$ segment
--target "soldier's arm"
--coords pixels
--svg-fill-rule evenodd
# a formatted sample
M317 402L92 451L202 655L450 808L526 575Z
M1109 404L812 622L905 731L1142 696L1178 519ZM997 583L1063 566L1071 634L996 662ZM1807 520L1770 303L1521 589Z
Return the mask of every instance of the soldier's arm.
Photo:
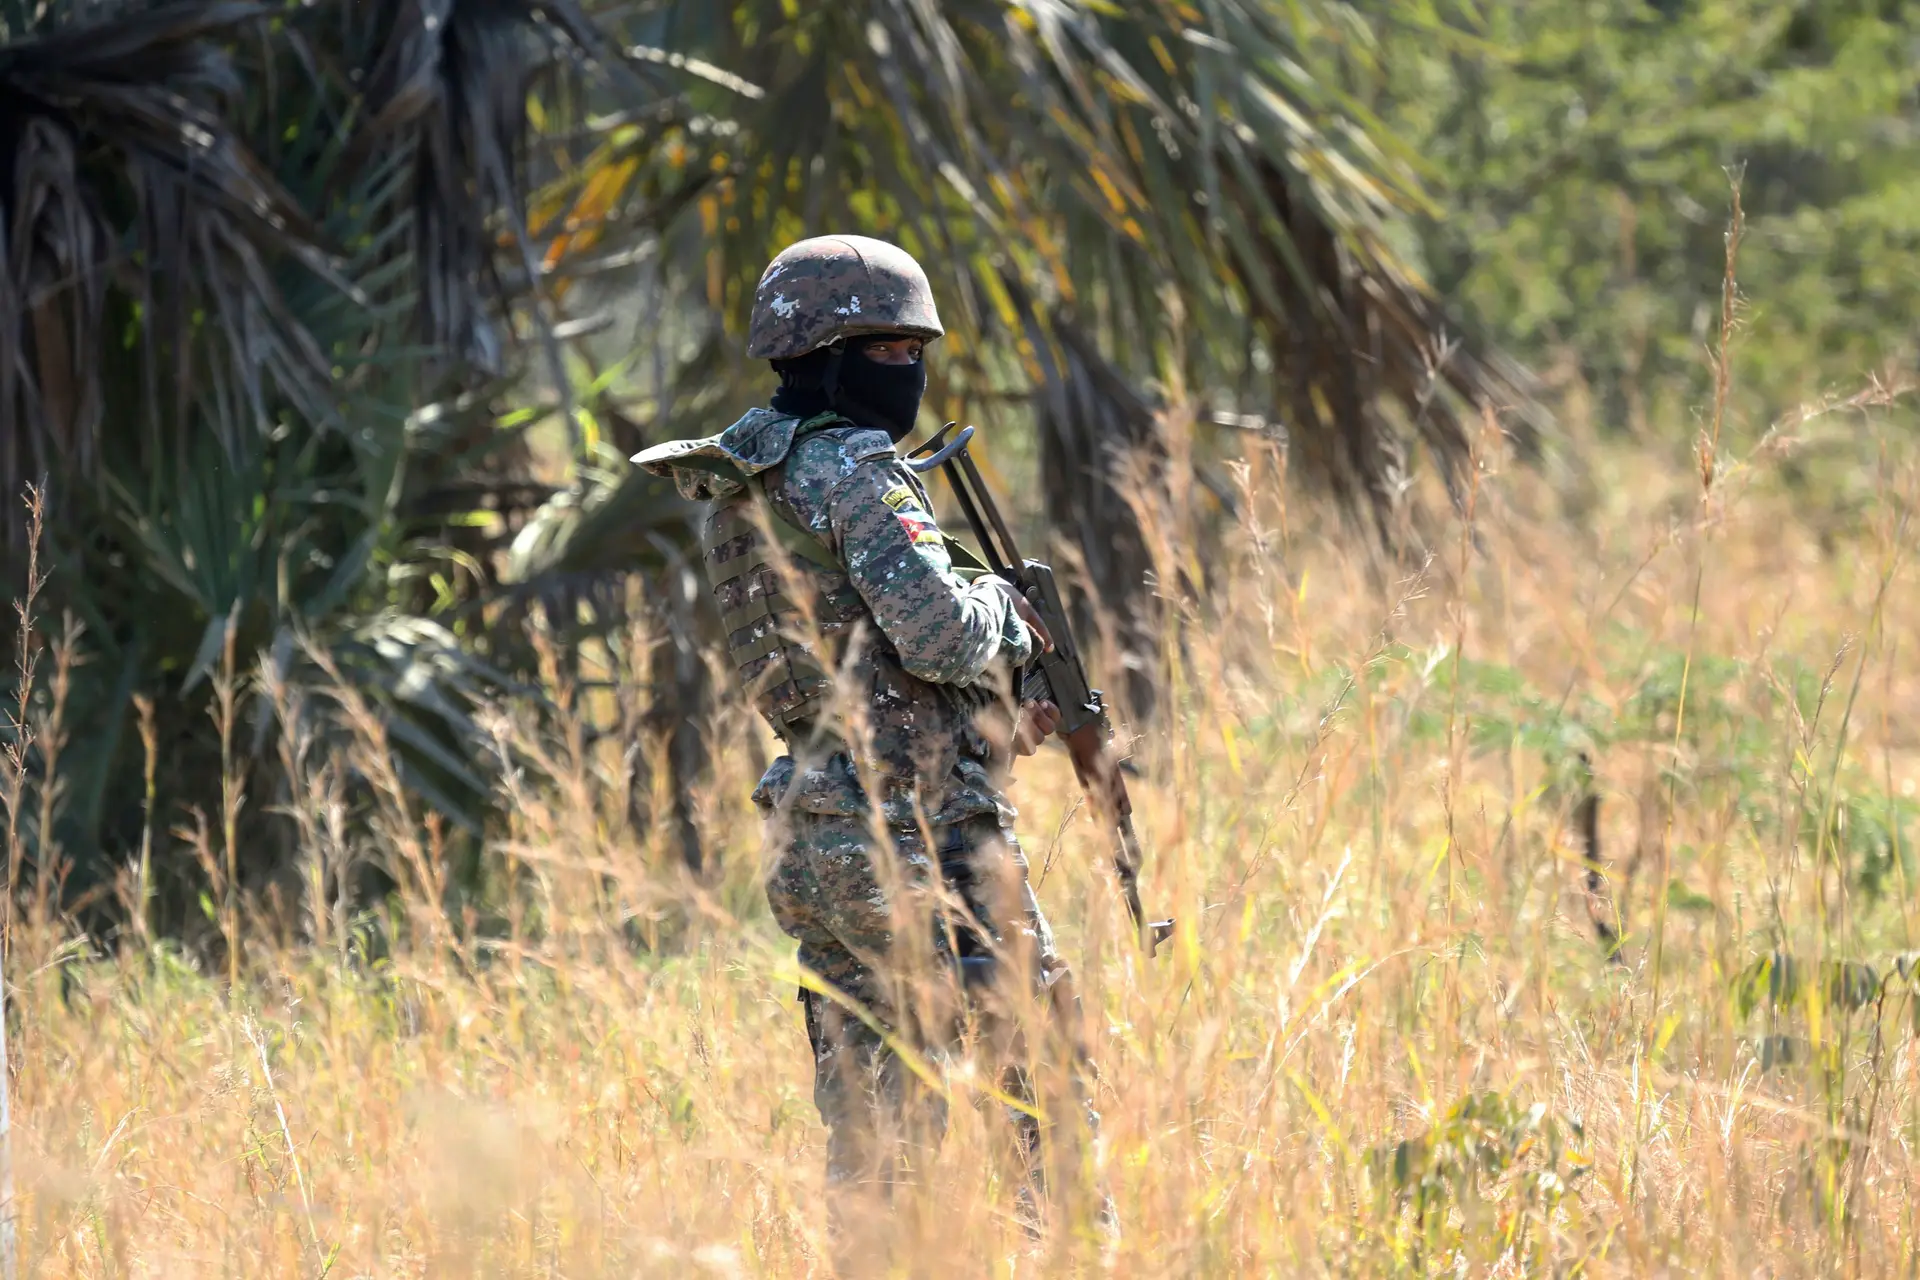
M976 680L997 657L1023 663L1032 655L1033 635L1015 612L1008 592L985 580L968 585L956 575L935 520L891 459L863 462L832 487L827 503L831 538L853 582L910 674L934 683L966 684Z

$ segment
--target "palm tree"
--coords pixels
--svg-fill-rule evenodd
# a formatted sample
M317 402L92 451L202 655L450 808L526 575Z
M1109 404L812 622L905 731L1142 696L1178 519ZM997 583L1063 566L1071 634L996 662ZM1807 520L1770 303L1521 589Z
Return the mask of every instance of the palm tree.
M1120 7L1055 0L872 0L789 11L777 0L727 5L651 0L624 21L635 55L691 78L679 97L600 120L594 150L575 157L573 220L588 225L617 208L653 253L643 275L684 313L704 309L735 333L769 251L798 236L849 227L895 239L928 263L954 338L941 354L952 413L1012 394L1032 408L1049 517L1076 542L1094 588L1123 617L1142 619L1146 554L1113 464L1130 450L1159 461L1151 387L1160 378L1236 394L1209 407L1284 425L1298 473L1326 486L1383 536L1406 485L1408 432L1424 445L1451 487L1462 476L1480 407L1507 408L1514 437L1531 441L1536 421L1522 372L1495 353L1451 335L1445 309L1393 246L1407 216L1432 212L1413 161L1323 67L1318 41L1334 27L1348 36L1367 27L1350 4L1153 0ZM706 362L679 383L750 382L758 372ZM1374 5L1372 21L1395 21L1402 7Z
M570 0L333 0L283 7L246 0L185 0L156 7L6 2L0 27L0 482L49 481L55 603L85 624L89 655L65 707L64 821L26 837L43 860L59 845L77 864L75 887L102 883L148 822L132 725L139 694L159 705L161 827L187 804L213 812L237 757L259 814L281 795L276 770L210 727L206 691L229 654L267 653L285 680L305 679L308 644L324 649L383 714L409 786L478 830L490 785L469 754L471 695L535 669L512 619L544 601L580 635L626 624L615 576L681 556L687 512L646 478L596 471L596 443L711 429L760 391L734 340L759 269L779 245L809 231L848 227L896 238L931 266L950 324L941 395L954 406L1011 395L1032 407L1054 521L1077 534L1095 588L1116 604L1141 597L1146 555L1111 463L1124 450L1156 457L1155 380L1238 390L1229 408L1284 422L1302 469L1385 528L1404 454L1395 414L1454 479L1468 454L1463 412L1525 401L1497 355L1443 342L1443 308L1393 249L1396 221L1426 207L1409 158L1314 62L1320 24L1357 21L1347 5L1149 0L1121 9L1075 0L873 0L793 11L781 0L646 0L598 15ZM536 413L503 413L520 374L542 381L568 433L578 482L559 497L531 483L523 441ZM691 619L661 662L692 704L665 708L672 769L699 767L689 716L705 694ZM640 285L644 317L628 349L594 354L589 307ZM244 844L254 882L280 871L267 818ZM243 726L257 748L273 727L264 715Z
M315 645L381 707L407 783L476 830L490 786L468 754L470 694L503 676L489 658L479 605L497 587L493 525L550 495L525 483L518 428L495 423L516 308L540 294L496 268L498 236L531 253L524 231L528 82L563 48L570 60L591 53L592 25L566 6L413 2L282 7L245 0L186 0L153 8L76 3L7 10L0 72L0 480L12 495L31 479L49 486L49 601L84 626L87 660L62 705L61 820L51 831L26 823L27 874L52 873L56 848L73 861L72 892L99 889L151 820L164 832L186 804L215 812L223 774L242 773L259 816L279 802L263 714L223 742L206 716L209 685L228 654L268 653L284 678L317 677L303 657ZM254 881L284 870L273 820L261 816L238 843L239 874ZM134 706L142 694L157 704L158 812L144 805ZM16 581L26 549L17 516L5 527Z

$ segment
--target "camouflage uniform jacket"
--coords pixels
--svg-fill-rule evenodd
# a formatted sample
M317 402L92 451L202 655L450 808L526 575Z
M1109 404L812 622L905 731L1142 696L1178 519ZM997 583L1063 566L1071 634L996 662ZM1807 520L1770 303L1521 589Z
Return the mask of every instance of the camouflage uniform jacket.
M1033 639L1005 593L983 582L970 583L956 572L920 479L902 464L888 435L838 420L800 420L757 408L718 436L660 446L639 457L648 470L671 476L689 499L723 499L757 482L777 517L816 539L837 568L793 558L792 572L808 581L788 588L806 592L825 651L823 664L850 679L865 732L830 710L821 736L795 743L764 774L753 796L760 807L839 815L867 812L869 793L878 797L889 826L946 825L984 814L1013 815L993 780L991 752L974 719L994 698L995 679L1031 656Z

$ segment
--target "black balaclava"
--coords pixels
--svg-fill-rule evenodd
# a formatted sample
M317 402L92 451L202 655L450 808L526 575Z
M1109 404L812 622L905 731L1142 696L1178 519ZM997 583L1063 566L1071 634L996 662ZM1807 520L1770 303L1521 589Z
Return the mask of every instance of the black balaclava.
M799 357L772 361L772 366L781 378L781 384L769 403L775 411L804 419L832 410L843 353L836 348L820 348Z
M861 426L885 431L896 443L911 433L928 382L924 360L905 365L882 364L867 358L860 347L887 335L872 335L851 341L852 351L823 348L794 359L771 362L783 381L770 404L778 412L807 418L832 409Z

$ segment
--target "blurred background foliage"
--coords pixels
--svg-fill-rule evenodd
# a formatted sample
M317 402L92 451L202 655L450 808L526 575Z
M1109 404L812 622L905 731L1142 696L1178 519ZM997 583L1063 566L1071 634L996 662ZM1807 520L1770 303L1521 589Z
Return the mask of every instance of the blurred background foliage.
M1496 3L1457 7L1450 17L1468 35L1437 42L1415 25L1391 26L1342 50L1373 104L1423 157L1442 212L1420 226L1420 253L1435 289L1514 354L1530 362L1597 427L1683 443L1712 379L1705 351L1717 339L1730 175L1740 176L1746 224L1738 261L1745 324L1735 351L1736 410L1754 430L1822 396L1855 392L1869 375L1911 370L1915 353L1920 219L1920 7L1897 0L1767 3L1762 0L1584 0Z
M484 751L480 709L508 692L618 740L636 824L669 825L689 866L702 861L689 797L717 700L684 505L622 459L648 441L720 430L769 386L737 353L752 285L770 254L798 235L843 228L894 238L927 261L952 333L935 353L931 413L990 422L987 461L1031 497L1022 515L1110 609L1131 711L1152 714L1152 654L1203 576L1156 582L1134 508L1198 493L1201 511L1233 505L1227 469L1253 439L1285 444L1288 473L1340 500L1353 539L1412 554L1445 526L1418 481L1457 499L1485 419L1572 462L1603 431L1688 450L1716 333L1731 171L1741 173L1746 211L1736 416L1755 431L1804 402L1910 366L1915 336L1920 10L1906 3L1585 0L1050 3L1016 0L799 5L787 0L425 0L19 4L0 10L0 481L47 486L39 640L9 640L14 663L63 633L77 662L58 688L45 661L12 697L23 776L54 802L21 804L11 873L108 922L124 918L135 851L159 843L138 909L166 931L207 929L202 868L168 834L208 818L237 893L300 892L290 860L302 803L282 741L316 748L366 730L411 795L449 820L450 893L475 883L502 769L538 766ZM385 774L349 763L319 825L373 812ZM392 870L345 859L327 894L364 898ZM5 528L15 594L25 590L31 537L17 513ZM594 719L579 695L636 688L647 705ZM1177 402L1196 411L1176 436L1156 411ZM220 688L244 690L239 716L220 720Z

